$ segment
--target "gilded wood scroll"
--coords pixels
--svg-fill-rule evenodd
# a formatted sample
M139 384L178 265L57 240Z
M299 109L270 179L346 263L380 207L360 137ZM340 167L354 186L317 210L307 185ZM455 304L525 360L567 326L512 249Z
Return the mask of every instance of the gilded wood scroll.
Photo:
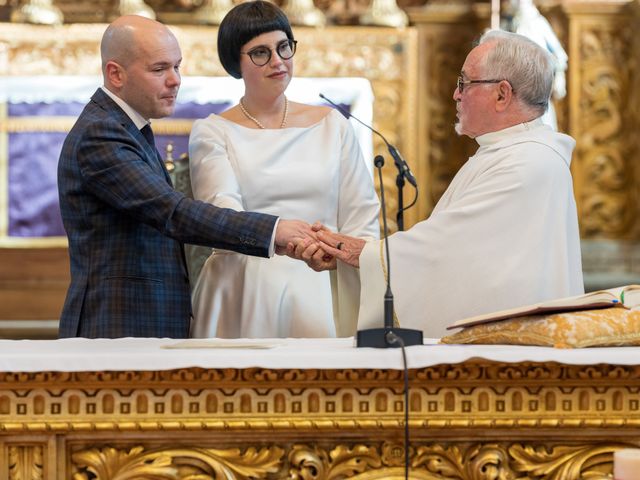
M232 479L403 479L403 418L402 372L390 370L200 369L195 368L170 371L0 373L0 479L92 479L111 480L127 478L179 479L223 478ZM471 362L455 365L442 365L410 371L411 479L605 479L611 474L612 453L619 448L640 445L640 371L637 367L605 365L583 366L532 363L510 364Z

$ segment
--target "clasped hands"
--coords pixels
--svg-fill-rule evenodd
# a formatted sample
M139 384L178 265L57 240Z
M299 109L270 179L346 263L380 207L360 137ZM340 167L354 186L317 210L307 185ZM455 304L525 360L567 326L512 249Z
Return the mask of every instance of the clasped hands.
M278 238L278 233L276 235L276 253L304 261L311 268L315 271L334 270L338 260L357 268L359 267L359 256L366 242L361 239L338 233L332 232L319 222L311 225L295 220L279 220L278 232L282 227L283 222L287 223L286 227L291 227L291 231L283 232L282 238Z

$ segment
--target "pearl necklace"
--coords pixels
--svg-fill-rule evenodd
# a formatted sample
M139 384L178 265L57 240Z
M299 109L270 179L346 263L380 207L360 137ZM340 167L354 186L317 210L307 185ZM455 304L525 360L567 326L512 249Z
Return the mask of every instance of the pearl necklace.
M266 129L266 127L256 118L249 113L246 109L243 102L244 97L240 99L239 104L240 108L243 113L248 119L252 121L261 129ZM286 126L288 114L288 100L285 96L285 104L283 118L279 128L283 128Z

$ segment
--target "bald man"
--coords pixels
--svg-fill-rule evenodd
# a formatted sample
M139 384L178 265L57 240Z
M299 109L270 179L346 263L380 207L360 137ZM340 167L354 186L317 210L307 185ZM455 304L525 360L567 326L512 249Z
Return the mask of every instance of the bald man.
M61 211L69 242L71 281L60 320L59 337L188 337L191 314L190 289L183 248L183 242L236 251L244 254L267 257L288 244L313 234L306 223L293 220L282 220L269 215L223 209L187 198L173 189L163 162L154 145L148 120L169 116L173 113L180 82L181 51L175 36L163 24L138 16L124 16L113 22L104 33L101 45L102 68L104 85L96 91L65 140L58 165L58 182Z

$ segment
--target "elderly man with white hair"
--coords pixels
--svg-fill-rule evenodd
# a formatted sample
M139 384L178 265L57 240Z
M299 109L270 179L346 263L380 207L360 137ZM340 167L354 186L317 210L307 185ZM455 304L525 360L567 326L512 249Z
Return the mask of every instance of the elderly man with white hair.
M395 299L395 314L400 326L421 329L428 337L439 337L446 333L445 328L455 321L471 316L582 293L583 288L578 223L570 169L571 156L575 143L571 137L554 131L540 120L548 107L554 76L554 61L548 52L524 36L500 31L490 31L484 35L466 58L453 94L457 107L456 133L476 139L480 147L459 171L429 217L405 232L398 232L389 237L392 272L391 284ZM324 268L328 253L360 270L361 300L358 328L368 328L382 325L386 267L382 241L366 241L322 230L318 234L321 242L308 241L289 247L289 253L305 260L316 270Z

